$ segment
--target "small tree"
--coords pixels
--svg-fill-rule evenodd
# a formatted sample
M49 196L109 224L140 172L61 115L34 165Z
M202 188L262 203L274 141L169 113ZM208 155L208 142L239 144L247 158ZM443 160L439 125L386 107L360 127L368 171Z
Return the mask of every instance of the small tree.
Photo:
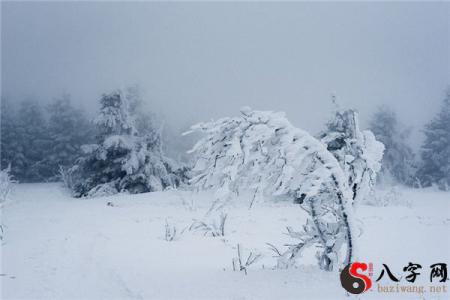
M419 176L423 185L428 187L432 184L437 184L440 189L445 190L450 190L450 87L446 93L441 110L434 119L429 122L425 127L425 140L422 146L422 151L421 155L422 159L422 165L419 171Z
M133 117L130 113L128 100L120 90L101 97L101 106L99 114L94 121L98 132L96 144L82 146L85 153L69 171L65 181L70 182L75 196L92 196L115 193L123 191L134 193L153 191L158 191L170 186L176 186L180 181L177 176L177 170L173 170L171 163L164 157L161 151L160 136L156 134L148 134L144 136L139 136L135 127Z
M389 179L391 178L400 183L408 185L415 185L415 171L414 154L412 150L408 145L406 141L410 134L410 130L406 129L398 122L397 117L394 111L387 107L379 107L373 116L370 125L371 131L375 134L376 138L382 142L386 148L383 156L381 172L384 179Z
M353 258L354 251L352 194L347 182L347 178L336 159L321 142L305 132L292 126L282 113L254 111L244 107L240 116L233 118L225 118L207 123L201 123L192 127L192 131L201 131L205 136L193 147L192 152L196 154L197 161L193 170L192 184L199 189L216 189L215 200L212 209L222 207L229 199L243 190L249 189L256 193L267 195L287 195L309 212L310 220L301 233L293 233L292 236L301 239L300 243L288 250L280 260L280 265L288 265L302 249L313 244L318 245L323 249L318 253L319 266L326 270L331 270L340 263L348 264ZM340 256L342 248L347 250L343 260Z
M384 147L381 143L377 141L371 131L361 131L359 127L358 113L354 110L351 109L347 110L336 110L334 117L327 125L327 128L320 136L321 141L327 146L327 150L333 154L340 164L348 178L348 182L353 194L352 198L358 203L365 198L376 183L376 173L380 170Z

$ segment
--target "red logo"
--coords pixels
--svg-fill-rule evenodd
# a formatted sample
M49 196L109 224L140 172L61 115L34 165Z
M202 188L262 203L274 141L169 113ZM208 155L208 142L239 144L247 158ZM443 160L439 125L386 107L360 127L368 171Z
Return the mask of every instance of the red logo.
M342 271L340 275L341 285L345 289L350 293L355 294L360 294L366 291L371 288L372 284L372 280L367 276L359 272L364 272L370 269L369 272L373 271L372 270L372 264L362 263L358 262L354 262L346 266Z

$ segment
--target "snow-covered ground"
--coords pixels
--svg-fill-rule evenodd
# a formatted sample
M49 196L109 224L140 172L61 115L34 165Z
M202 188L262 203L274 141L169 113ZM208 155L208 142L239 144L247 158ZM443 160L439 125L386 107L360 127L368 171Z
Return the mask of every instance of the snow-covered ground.
M295 242L285 234L287 225L298 229L305 221L305 213L297 206L284 201L258 203L250 210L246 200L228 206L224 237L211 237L203 231L184 229L191 225L194 219L201 219L211 204L211 193L194 194L186 191L172 191L134 195L118 195L104 198L86 199L73 199L59 184L21 184L15 186L11 199L3 208L4 235L2 249L2 299L344 299L349 297L341 286L338 272L325 272L317 269L311 253L305 253L305 257L298 260L298 267L285 270L275 269L277 259L266 243L270 243L283 250L283 244ZM364 230L359 239L359 261L375 263L375 278L382 263L387 264L395 274L402 274L402 268L410 262L422 264L423 268L422 277L417 281L429 286L429 265L439 262L450 263L450 194L428 190L400 190L400 202L410 205L379 207L361 205L355 212ZM377 283L373 282L375 288L359 296L360 299L449 299L449 292L437 294L382 294L376 291ZM232 261L237 255L238 242L243 250L243 256L247 257L250 251L263 256L248 268L248 274L233 271ZM165 239L166 222L170 229L176 228L177 233L173 242ZM393 284L385 278L379 283Z

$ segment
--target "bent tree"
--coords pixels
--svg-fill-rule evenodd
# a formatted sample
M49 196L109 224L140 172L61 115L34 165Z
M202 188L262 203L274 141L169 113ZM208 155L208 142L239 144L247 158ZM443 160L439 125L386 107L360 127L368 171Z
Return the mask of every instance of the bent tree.
M292 126L283 113L266 111L254 111L249 108L242 108L240 116L194 125L189 132L201 132L205 134L191 150L196 156L196 161L191 182L197 189L216 189L215 201L211 209L218 209L224 206L228 200L244 190L249 190L253 192L252 204L257 197L283 195L289 197L308 212L309 218L299 233L289 228L289 235L300 240L279 257L278 267L289 267L301 251L310 246L318 246L319 250L317 254L319 266L325 270L331 270L342 264L346 265L353 260L355 250L352 196L347 177L336 158L329 152L324 144L306 132Z

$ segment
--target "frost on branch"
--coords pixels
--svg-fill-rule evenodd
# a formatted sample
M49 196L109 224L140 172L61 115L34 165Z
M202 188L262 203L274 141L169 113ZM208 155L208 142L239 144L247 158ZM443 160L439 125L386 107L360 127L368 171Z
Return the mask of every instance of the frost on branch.
M296 248L317 244L322 250L318 253L319 265L326 270L330 270L339 263L347 263L352 260L354 248L353 242L352 193L349 187L347 177L335 157L327 150L325 145L306 132L292 126L283 113L266 111L253 111L248 108L243 108L239 117L221 119L206 123L201 123L192 127L192 131L201 131L205 136L190 150L196 155L197 160L193 170L194 176L190 182L199 189L216 189L214 208L220 208L232 197L242 191L250 189L254 193L265 195L287 195L309 212L310 219L301 232L291 235L301 241ZM292 248L280 258L279 265L288 265L299 251ZM341 259L342 251L346 252Z
M348 183L352 191L352 198L356 203L360 203L364 198L368 196L376 182L376 173L380 170L382 157L383 157L384 145L376 140L372 132L368 130L361 131L359 127L358 115L355 110L350 109L348 110L336 111L333 119L327 124L327 128L320 136L321 141L326 144L328 150L336 157L348 179Z

